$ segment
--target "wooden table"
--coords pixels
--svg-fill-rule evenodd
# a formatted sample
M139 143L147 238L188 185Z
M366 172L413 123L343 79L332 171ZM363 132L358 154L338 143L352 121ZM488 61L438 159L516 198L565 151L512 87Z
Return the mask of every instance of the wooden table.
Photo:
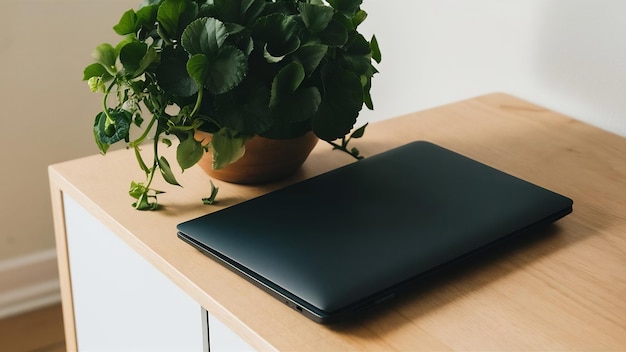
M519 177L566 195L574 200L574 212L554 225L487 258L473 263L411 292L354 322L328 326L313 323L178 239L175 229L177 223L232 205L302 179L327 171L352 161L349 157L320 142L298 175L282 183L256 187L234 185L217 181L220 191L216 206L202 206L200 198L209 194L209 178L198 168L189 169L179 179L185 188L156 184L167 193L160 196L161 211L141 212L132 210L127 192L130 179L141 179L142 173L136 166L132 152L124 150L113 152L104 157L98 155L51 166L50 175L67 339L70 350L76 349L76 340L71 273L73 263L68 258L63 196L69 196L190 297L256 349L329 351L364 350L626 350L626 139L505 94L492 94L372 124L363 138L353 142L366 157L414 140L428 140ZM116 302L92 302L104 309Z

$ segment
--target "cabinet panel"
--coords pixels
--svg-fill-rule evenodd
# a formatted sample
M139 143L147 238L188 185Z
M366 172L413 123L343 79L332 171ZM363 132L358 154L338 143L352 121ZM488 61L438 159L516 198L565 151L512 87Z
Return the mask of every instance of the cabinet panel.
M64 194L64 203L71 278L78 348L82 351L201 351L207 346L203 341L202 311L200 305L169 280L70 197Z
M209 314L203 309L208 325L210 352L245 352L256 351L238 335L230 329L215 317Z

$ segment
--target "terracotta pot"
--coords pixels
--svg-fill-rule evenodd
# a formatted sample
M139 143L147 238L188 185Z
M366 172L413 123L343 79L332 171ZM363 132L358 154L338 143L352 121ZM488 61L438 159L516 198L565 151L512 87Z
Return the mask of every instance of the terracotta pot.
M318 141L318 138L312 131L302 136L292 139L272 139L256 136L244 143L246 150L244 156L237 161L219 170L212 170L212 153L205 153L198 164L209 176L223 181L241 184L257 184L277 181L294 173L304 162ZM210 141L210 134L198 131L195 139Z

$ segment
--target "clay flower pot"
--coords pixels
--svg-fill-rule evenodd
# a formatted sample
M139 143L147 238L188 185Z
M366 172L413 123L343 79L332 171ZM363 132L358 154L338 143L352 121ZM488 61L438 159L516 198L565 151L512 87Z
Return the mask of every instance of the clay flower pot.
M309 132L303 136L291 139L272 139L256 136L245 142L246 150L244 156L235 162L219 170L212 170L212 155L210 151L204 154L198 164L209 176L223 181L240 184L258 184L276 181L287 177L296 172L306 159L319 140L313 132ZM210 134L202 132L197 132L196 139L210 141Z

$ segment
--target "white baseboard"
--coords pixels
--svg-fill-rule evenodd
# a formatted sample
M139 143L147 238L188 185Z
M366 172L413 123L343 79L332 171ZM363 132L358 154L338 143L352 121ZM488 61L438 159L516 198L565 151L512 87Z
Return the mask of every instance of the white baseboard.
M0 262L0 319L57 303L61 300L58 275L56 249L51 249Z

